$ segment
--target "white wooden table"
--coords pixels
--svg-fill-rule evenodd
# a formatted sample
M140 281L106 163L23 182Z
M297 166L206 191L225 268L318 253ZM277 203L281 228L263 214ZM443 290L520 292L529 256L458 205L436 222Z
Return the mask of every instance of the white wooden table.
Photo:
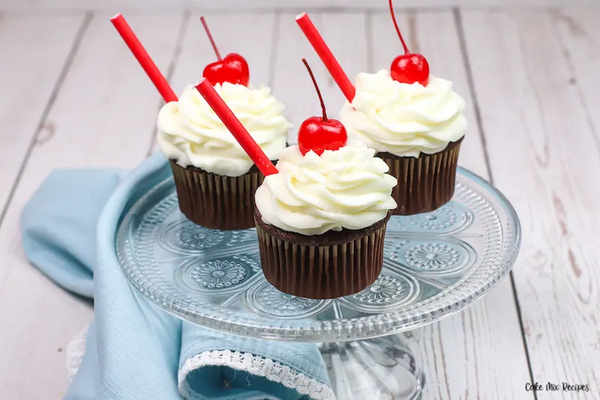
M399 19L412 50L427 55L434 74L454 81L456 90L466 98L470 126L461 155L461 165L491 180L513 202L522 220L523 247L511 278L466 311L414 333L425 355L428 399L600 399L600 176L600 8L591 0L531 0L525 8L521 0L411 0L398 3ZM213 60L213 53L197 17L205 13L222 52L236 51L248 58L253 84L267 83L284 104L296 128L305 117L319 114L319 104L300 59L306 56L315 71L331 114L343 104L343 97L294 22L295 15L306 8L350 76L386 67L401 50L383 0L310 0L293 2L281 0L250 1L128 1L126 8L120 1L34 0L25 2L0 0L0 289L0 399L59 399L66 392L65 345L92 318L92 306L60 289L25 261L21 245L19 223L22 206L52 169L70 167L133 167L155 150L154 126L161 99L108 20L116 12L121 10L177 92L200 77L204 64ZM524 385L533 381L589 384L590 392L527 392Z

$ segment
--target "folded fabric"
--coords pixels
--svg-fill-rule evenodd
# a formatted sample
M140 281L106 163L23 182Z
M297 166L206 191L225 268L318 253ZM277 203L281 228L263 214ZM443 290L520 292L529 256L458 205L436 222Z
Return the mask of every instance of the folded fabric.
M141 196L158 183L170 176L168 164L162 155L157 153L129 174L113 170L88 170L56 171L51 174L23 210L22 219L23 247L30 262L63 288L82 296L94 298L95 315L87 334L85 355L65 399L154 399L167 400L180 398L237 400L248 399L320 400L334 399L323 361L316 346L312 344L290 343L251 339L223 334L180 321L148 302L131 287L120 269L114 250L116 230L125 210Z

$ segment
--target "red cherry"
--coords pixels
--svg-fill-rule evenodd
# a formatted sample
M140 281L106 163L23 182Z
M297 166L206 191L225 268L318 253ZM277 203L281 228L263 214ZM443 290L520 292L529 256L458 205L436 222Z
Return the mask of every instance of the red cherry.
M419 54L411 54L405 42L398 26L393 8L392 0L389 0L389 6L391 15L394 25L404 49L405 54L397 57L392 62L390 70L391 78L399 82L411 84L417 82L424 86L427 86L429 75L429 66L427 61L423 55Z
M402 83L407 83L411 84L417 82L424 86L427 86L429 75L429 66L425 57L420 54L409 54L411 53L397 56L392 63L390 70L392 79Z
M311 150L320 156L325 150L337 150L345 145L347 141L347 134L345 129L340 121L333 119L329 119L325 120L320 117L313 116L305 120L300 126L298 134L298 142L300 151L304 155Z
M249 82L249 69L248 64L244 58L240 55L235 53L231 53L221 60L212 63L206 66L203 72L203 76L214 86L218 83L228 82L234 84L239 84L247 86Z
M340 121L333 119L328 119L324 102L317 83L312 71L306 60L302 59L310 75L318 95L321 104L323 116L319 117L314 116L307 119L301 124L298 134L298 143L300 151L304 155L311 150L320 156L326 150L337 150L345 145L347 141L347 133L343 125Z
M218 60L206 66L203 72L203 76L214 86L218 83L228 82L234 84L248 85L250 73L247 61L240 55L232 52L222 59L215 42L211 34L203 15L200 19L203 25L207 35L212 45Z

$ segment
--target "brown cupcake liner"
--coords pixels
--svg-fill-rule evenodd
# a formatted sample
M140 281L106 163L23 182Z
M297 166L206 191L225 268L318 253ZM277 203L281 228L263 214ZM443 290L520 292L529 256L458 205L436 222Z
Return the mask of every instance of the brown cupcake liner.
M412 157L401 157L385 152L375 155L385 161L391 170L387 172L398 180L398 185L393 188L392 195L398 206L393 215L411 215L433 211L450 201L454 193L456 172L458 164L458 159L462 138L456 142L451 142L443 151L433 154L427 154L421 153L418 158Z
M391 212L383 219L369 227L357 231L345 230L338 232L328 232L322 235L308 236L284 231L263 221L260 212L256 209L255 216L262 268L266 279L279 290L290 295L315 299L330 299L350 295L361 291L373 283L382 272L384 241L387 222L391 216Z
M181 167L175 161L169 160L173 174L181 212L193 223L212 229L229 230L247 229L254 227L254 196L257 189L264 179L263 175L254 165L248 173L238 177L232 177L214 174L192 166L185 168Z

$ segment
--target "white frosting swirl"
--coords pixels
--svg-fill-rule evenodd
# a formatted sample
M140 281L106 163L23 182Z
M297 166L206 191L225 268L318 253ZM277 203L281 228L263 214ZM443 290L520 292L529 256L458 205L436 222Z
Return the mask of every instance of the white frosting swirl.
M326 151L320 156L310 150L304 157L297 146L291 146L282 151L277 166L279 173L267 176L255 195L256 205L262 216L263 221L286 231L299 233L305 235L319 235L328 231L355 230L366 228L385 218L389 210L398 207L391 196L392 189L397 183L396 179L386 173L389 169L386 163L379 158L374 157L375 150L367 148L363 143L347 146L335 151Z
M166 157L174 160L184 168L191 165L212 173L234 177L243 175L251 169L253 162L230 132L194 87L189 84L177 102L171 102L164 105L159 113L157 122L159 147ZM242 85L227 83L215 85L216 90L262 149L271 160L278 159L279 153L286 147L287 131L292 127L283 115L284 106L271 95L270 88L250 89Z
M465 105L464 99L452 90L452 82L431 76L426 87L416 82L412 84L401 83L392 79L388 71L382 70L375 74L360 73L356 80L356 94L351 104L346 103L341 112L341 120L351 138L362 141L379 152L388 152L398 156L418 157L420 153L433 154L444 150L450 142L454 142L463 137L467 128L467 123L462 113Z

